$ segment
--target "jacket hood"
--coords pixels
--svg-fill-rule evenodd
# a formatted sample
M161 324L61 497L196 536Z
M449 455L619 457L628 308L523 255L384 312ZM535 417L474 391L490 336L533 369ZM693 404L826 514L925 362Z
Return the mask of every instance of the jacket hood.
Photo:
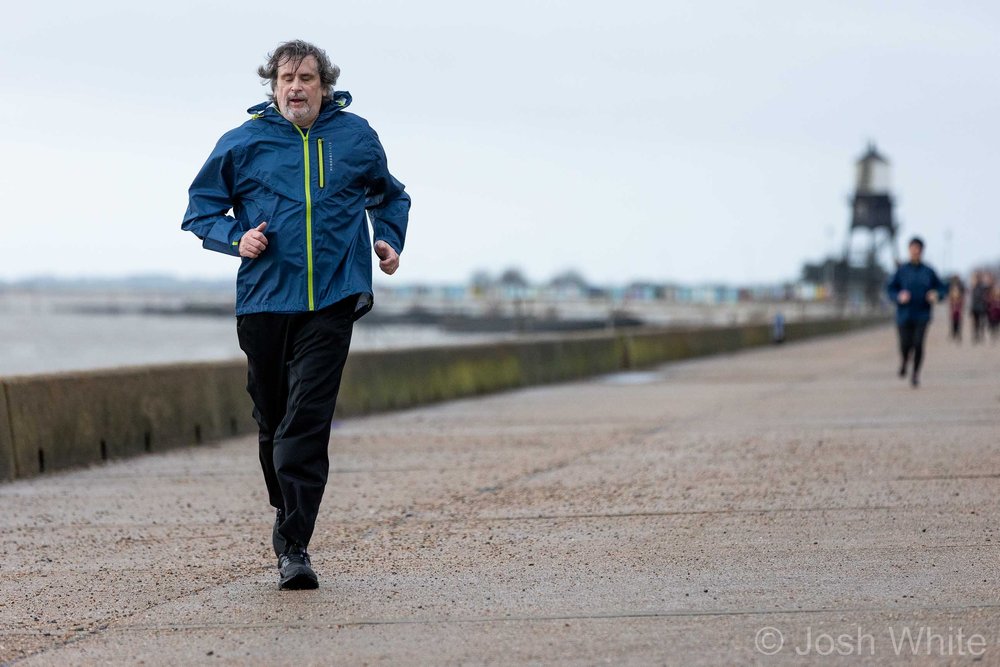
M334 113L347 107L352 103L352 95L347 91L333 91L331 97L323 100L318 118ZM255 118L263 118L276 116L278 118L283 118L273 101L264 101L247 109L247 113L251 114Z

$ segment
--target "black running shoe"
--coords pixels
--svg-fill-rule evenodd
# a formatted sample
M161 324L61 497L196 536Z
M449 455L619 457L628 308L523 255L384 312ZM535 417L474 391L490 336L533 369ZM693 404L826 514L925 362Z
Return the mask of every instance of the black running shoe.
M900 378L905 378L905 377L907 373L907 368L906 364L903 364L900 368L899 373L900 374L898 374Z
M318 578L311 566L310 559L305 549L297 544L291 544L285 553L280 556L278 560L280 575L279 588L285 590L293 590L316 589L318 585Z
M278 532L278 528L285 518L284 510L280 509L276 509L276 517L272 531L272 544L276 557L280 557L285 552L287 545L285 538Z
M918 376L915 372L912 376L911 381L911 386L915 388L919 387L919 378Z

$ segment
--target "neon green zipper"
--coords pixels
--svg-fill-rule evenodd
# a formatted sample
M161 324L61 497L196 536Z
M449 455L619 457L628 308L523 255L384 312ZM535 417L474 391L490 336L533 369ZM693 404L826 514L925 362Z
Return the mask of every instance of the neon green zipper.
M310 312L315 310L314 291L313 262L312 233L312 209L310 167L309 144L308 139L309 129L304 134L297 124L292 123L303 139L304 163L304 179L306 203L306 236L308 303Z

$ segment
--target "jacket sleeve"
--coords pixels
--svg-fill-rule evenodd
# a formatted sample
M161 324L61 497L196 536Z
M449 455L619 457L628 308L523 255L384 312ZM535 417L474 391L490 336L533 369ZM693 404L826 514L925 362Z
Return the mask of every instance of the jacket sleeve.
M238 245L243 232L240 223L228 213L234 204L235 172L232 149L224 137L219 142L189 188L189 204L181 226L182 230L190 231L203 241L203 248L239 257Z
M894 304L898 303L898 299L899 293L902 289L900 277L900 269L897 269L887 284L887 293L890 300Z
M404 246L411 200L409 196L404 190L405 186L389 173L385 153L376 133L372 129L369 136L371 155L366 184L367 192L365 205L372 223L375 241L386 241L398 254L402 252Z
M931 268L931 289L936 290L938 293L939 300L944 300L948 295L949 288L948 284L942 281L935 271Z

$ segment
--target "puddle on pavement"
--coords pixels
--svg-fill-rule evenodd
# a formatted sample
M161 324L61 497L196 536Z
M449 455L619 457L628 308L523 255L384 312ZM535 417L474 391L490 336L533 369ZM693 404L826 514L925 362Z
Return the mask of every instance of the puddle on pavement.
M660 372L636 371L631 372L624 372L607 375L600 377L598 381L605 384L624 385L635 385L652 384L662 380L664 375Z

